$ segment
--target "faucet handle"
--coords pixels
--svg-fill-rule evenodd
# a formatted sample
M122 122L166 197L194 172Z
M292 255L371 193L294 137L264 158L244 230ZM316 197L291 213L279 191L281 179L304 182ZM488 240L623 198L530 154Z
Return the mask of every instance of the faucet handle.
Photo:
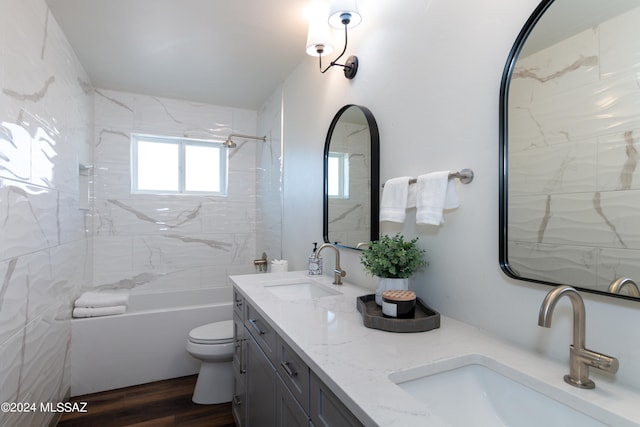
M611 373L616 373L619 368L619 361L617 358L596 352L592 351L588 349L583 349L578 351L579 355L577 356L580 358L588 365L595 368Z

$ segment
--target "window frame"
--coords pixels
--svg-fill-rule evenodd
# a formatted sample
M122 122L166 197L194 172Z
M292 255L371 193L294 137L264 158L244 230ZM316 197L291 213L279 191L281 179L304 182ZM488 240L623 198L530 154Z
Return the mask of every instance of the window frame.
M228 176L228 149L222 142L210 140L180 137L164 136L136 133L130 133L131 171L131 193L136 194L159 195L190 195L227 196ZM148 142L163 143L178 146L178 191L164 190L142 190L138 188L138 143L141 141ZM219 169L220 191L188 191L185 189L186 165L186 146L204 146L208 147L219 148L220 152L219 159Z

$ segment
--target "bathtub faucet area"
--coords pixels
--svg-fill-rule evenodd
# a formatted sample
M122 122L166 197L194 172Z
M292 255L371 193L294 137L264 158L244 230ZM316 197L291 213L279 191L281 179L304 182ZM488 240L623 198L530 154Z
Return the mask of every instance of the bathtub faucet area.
M268 263L267 256L265 252L263 252L261 258L257 259L254 260L253 263L256 269L260 272L267 272L268 268Z

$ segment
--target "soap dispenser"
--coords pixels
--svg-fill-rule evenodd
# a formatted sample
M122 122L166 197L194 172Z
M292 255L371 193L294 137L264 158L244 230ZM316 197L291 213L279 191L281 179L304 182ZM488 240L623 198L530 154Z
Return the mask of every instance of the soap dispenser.
M322 257L316 257L317 246L317 242L313 242L313 249L311 254L308 259L308 275L322 275Z

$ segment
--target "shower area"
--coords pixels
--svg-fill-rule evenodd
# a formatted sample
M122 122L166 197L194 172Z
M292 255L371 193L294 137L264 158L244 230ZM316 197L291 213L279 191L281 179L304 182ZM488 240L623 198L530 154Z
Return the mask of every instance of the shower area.
M228 275L256 272L253 261L266 253L270 259L281 257L282 199L281 89L277 88L258 111L99 89L95 90L94 159L91 169L91 201L88 225L93 231L93 281L84 285L88 289L128 289L133 293L228 286ZM130 137L132 133L161 136L211 140L222 143L227 147L228 161L227 194L223 196L191 194L133 194L131 190Z

